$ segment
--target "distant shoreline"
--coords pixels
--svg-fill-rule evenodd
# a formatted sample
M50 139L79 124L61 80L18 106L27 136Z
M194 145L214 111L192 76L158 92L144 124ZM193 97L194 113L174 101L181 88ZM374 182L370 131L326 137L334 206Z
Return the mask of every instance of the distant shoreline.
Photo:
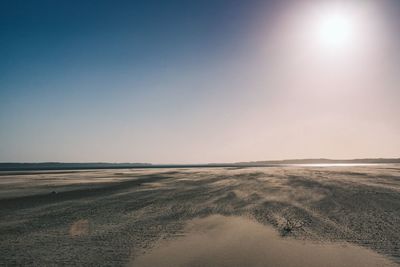
M243 162L231 163L220 163L198 164L161 164L139 163L70 163L54 162L32 163L0 163L0 171L24 171L57 170L80 170L103 169L123 169L132 168L136 169L151 168L210 168L233 167L271 167L294 166L330 166L339 166L356 165L358 166L376 164L391 164L400 163L400 158L378 158L374 159L354 159L346 160L324 159L296 159L288 160L266 161Z

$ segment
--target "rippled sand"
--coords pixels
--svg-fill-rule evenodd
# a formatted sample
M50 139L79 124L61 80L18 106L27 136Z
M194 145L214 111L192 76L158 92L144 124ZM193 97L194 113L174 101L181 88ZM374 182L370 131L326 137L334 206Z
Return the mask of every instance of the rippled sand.
M308 247L322 247L320 255L332 248L332 255L344 255L351 250L357 260L357 253L377 253L395 263L400 263L400 165L378 165L374 166L299 167L233 168L147 169L103 170L58 172L0 173L0 265L29 265L44 266L49 265L122 266L129 265L160 251L186 242L202 228L189 228L218 215L224 216L235 225L237 220L246 220L251 239L246 239L245 231L230 231L241 237L244 251L261 253L261 248L250 248L253 241L261 242L260 247L273 244L304 247L300 254L307 255ZM252 230L260 228L263 235L273 236L274 243L258 241ZM209 246L220 253L237 254L237 263L248 256L214 246ZM224 245L224 231L219 231L221 235L214 235ZM185 258L165 256L170 260L181 260L185 263ZM325 263L336 260L336 256ZM341 250L343 243L347 249Z

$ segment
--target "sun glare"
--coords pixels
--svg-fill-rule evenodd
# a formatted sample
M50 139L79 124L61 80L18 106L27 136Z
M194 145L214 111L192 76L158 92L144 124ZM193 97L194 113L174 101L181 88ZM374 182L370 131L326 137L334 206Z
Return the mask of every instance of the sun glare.
M356 33L354 27L355 27L355 23L350 15L345 13L336 12L330 14L322 15L317 22L316 28L316 32L319 43L324 46L330 48L342 48L351 44Z
M358 43L363 36L362 27L366 22L360 12L361 7L343 3L338 3L334 4L327 4L316 8L310 17L309 24L311 42L315 44L317 48L327 52L343 52L355 49Z

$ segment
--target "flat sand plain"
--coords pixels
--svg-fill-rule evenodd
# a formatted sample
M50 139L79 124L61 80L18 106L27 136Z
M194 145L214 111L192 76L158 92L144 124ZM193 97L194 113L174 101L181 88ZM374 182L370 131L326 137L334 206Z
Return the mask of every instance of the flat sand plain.
M72 171L0 172L0 266L17 265L53 266L58 265L93 266L242 266L246 263L250 266L398 266L400 262L400 165L372 165L368 166L305 167L223 168L137 169Z

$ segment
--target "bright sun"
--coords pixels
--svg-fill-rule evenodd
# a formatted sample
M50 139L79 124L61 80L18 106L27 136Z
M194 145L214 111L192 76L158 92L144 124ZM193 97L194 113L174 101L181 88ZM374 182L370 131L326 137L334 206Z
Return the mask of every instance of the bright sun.
M268 46L281 52L285 59L286 64L292 66L299 66L304 62L309 66L315 64L329 68L336 68L347 67L372 59L376 52L381 50L382 44L386 35L380 15L381 10L379 5L369 0L358 1L342 0L317 0L313 1L299 1L295 7L287 9L273 26L272 33L273 38L268 37L269 42Z
M355 35L354 22L352 17L347 14L343 13L335 12L337 13L332 13L321 16L317 22L316 29L317 38L321 45L330 48L342 48L351 45L352 39Z
M313 42L321 49L327 51L345 51L353 49L361 37L360 24L362 20L358 11L360 11L353 7L345 4L329 5L323 6L315 10L310 19L310 25Z

